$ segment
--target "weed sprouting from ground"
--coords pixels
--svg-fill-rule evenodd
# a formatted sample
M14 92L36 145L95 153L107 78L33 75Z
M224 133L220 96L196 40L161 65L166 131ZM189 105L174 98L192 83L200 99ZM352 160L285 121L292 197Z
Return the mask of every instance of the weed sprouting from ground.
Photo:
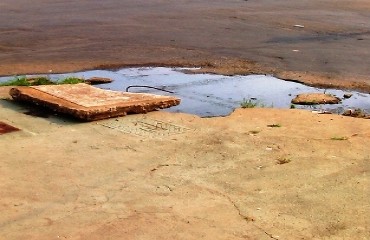
M241 108L252 108L259 107L263 108L267 106L262 102L257 100L243 98L243 99L240 104Z
M75 77L68 77L58 82L58 84L76 84L85 82L84 79L79 78Z
M257 105L256 101L250 99L246 99L244 98L240 104L241 107L244 108L255 108Z

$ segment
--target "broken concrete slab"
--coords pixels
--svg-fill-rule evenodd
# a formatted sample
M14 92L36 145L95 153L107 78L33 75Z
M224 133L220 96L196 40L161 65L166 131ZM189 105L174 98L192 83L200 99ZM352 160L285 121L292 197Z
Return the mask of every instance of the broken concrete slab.
M10 94L14 100L19 101L27 102L48 108L56 112L70 115L76 118L86 121L91 121L121 116L131 113L146 113L154 110L166 108L180 104L180 99L175 97L136 93L121 92L101 89L82 83L79 84L53 85L47 85L27 87L15 87L10 90Z
M295 97L291 102L294 104L305 105L326 104L337 104L341 102L340 98L337 97L329 94L321 93L303 93L305 94L300 94Z

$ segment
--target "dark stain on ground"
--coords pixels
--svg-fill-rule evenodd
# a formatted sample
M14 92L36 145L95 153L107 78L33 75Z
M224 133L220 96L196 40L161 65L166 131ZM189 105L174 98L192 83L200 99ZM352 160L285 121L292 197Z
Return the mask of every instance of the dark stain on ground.
M29 108L26 112L23 112L24 114L36 117L47 118L48 118L52 115L54 114L50 111L49 110L37 107L33 107Z
M25 103L23 102L22 104L18 103L23 109L22 113L29 116L45 118L51 118L54 116L58 117L58 118L63 120L64 122L69 121L67 122L72 122L77 123L82 122L73 118L66 114L60 113L58 113L54 111L44 107L32 104Z
M0 122L0 135L7 133L13 132L15 131L19 131L20 129L14 127L3 122Z
M360 37L367 35L370 35L370 31L363 31L365 32L360 32L340 33L332 33L320 34L318 33L314 35L306 36L283 37L279 37L270 39L271 40L266 41L266 43L297 43L302 42L323 41L325 42L330 41L334 41L344 39L353 39L362 40L364 39Z

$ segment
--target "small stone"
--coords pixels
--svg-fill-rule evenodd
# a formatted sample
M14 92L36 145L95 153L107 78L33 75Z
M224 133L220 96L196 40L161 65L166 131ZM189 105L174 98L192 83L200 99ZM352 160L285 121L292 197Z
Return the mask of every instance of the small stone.
M354 95L350 93L345 93L343 96L343 98L348 99L352 97Z
M348 109L344 111L342 115L347 116L351 116L353 111L352 109Z
M326 104L337 104L341 102L341 100L337 97L329 94L319 93L303 93L305 94L300 94L295 97L291 102L291 103L296 104L303 105L307 105Z
M85 79L85 83L92 85L101 84L109 83L113 82L113 80L109 78L95 77L91 77L93 78L90 78L86 80Z
M365 118L365 119L369 118L369 115L365 114L367 113L360 109L354 109L356 110L350 109L348 109L344 111L342 115L345 116L347 116L359 118Z
M264 167L261 165L256 168L259 170L263 168Z

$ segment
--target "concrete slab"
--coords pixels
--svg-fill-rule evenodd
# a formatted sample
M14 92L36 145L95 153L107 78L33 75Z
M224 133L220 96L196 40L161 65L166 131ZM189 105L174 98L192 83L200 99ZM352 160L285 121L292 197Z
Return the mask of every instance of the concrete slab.
M180 104L180 99L175 97L136 93L120 92L100 89L81 83L82 84L64 85L47 85L27 87L15 87L10 90L10 94L14 100L26 102L46 107L57 112L67 114L82 120L89 121L98 120L112 117L123 116L130 113L144 113L158 109L166 108Z

